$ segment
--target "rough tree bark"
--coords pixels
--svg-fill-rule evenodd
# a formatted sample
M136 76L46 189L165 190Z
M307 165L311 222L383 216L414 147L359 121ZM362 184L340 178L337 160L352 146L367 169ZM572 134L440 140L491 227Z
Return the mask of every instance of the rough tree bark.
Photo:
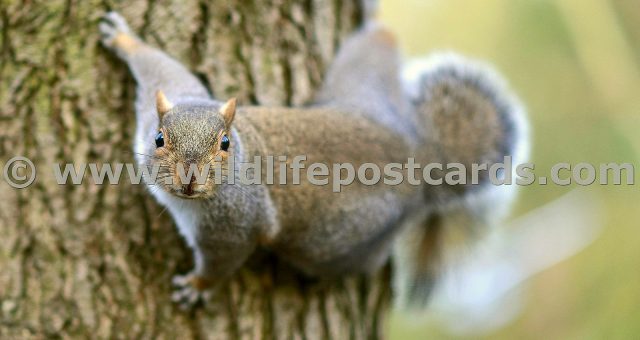
M166 213L147 194L144 187L127 184L96 186L87 181L82 185L56 185L51 168L54 163L132 162L131 146L134 133L134 82L123 65L98 45L97 21L101 14L111 9L121 12L144 39L165 50L189 66L206 81L217 97L237 96L244 103L299 105L309 99L343 38L363 20L366 11L355 1L327 0L212 1L176 0L126 2L89 0L12 1L0 0L0 165L17 154L31 158L39 171L35 184L20 191L0 182L0 338L88 337L107 338L380 338L389 299L389 268L374 278L354 277L333 283L304 279L268 254L257 254L205 308L189 314L180 311L170 303L170 276L190 269L191 256Z

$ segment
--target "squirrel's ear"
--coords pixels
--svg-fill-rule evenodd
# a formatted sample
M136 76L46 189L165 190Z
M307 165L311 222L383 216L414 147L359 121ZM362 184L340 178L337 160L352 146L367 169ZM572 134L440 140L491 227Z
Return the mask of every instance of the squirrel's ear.
M223 117L227 126L230 126L234 118L236 110L236 98L231 98L221 107L220 112L220 113Z
M165 114L173 108L173 104L169 101L161 90L156 91L156 107L159 116L161 120Z

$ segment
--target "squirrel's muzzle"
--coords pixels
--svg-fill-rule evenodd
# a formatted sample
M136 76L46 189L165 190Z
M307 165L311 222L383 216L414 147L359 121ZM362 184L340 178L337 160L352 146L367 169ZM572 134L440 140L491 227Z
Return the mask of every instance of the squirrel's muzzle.
M195 161L187 161L183 163L183 168L184 174L191 175L188 179L188 183L182 185L182 194L189 197L197 194L195 189L198 184L196 178L195 171L198 171L197 164Z

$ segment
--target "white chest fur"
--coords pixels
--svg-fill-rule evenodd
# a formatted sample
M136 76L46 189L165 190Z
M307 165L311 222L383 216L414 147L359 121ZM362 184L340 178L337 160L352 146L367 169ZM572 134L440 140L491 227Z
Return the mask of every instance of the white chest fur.
M177 225L179 232L183 236L190 247L195 247L197 228L200 218L196 208L197 203L178 198L156 187L151 189L158 202L167 207Z

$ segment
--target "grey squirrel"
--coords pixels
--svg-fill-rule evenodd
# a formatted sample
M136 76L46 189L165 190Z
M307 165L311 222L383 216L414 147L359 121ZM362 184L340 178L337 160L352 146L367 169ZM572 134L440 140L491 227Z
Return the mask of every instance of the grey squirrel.
M520 105L491 72L458 57L444 59L431 65L404 70L408 76L402 79L401 60L392 35L378 24L368 24L347 40L336 56L314 101L303 107L236 106L235 98L224 102L214 99L200 81L178 62L163 52L146 44L134 34L119 14L110 12L103 17L99 27L103 44L126 62L137 82L135 151L137 162L144 166L159 165L159 180L147 184L150 191L173 216L179 231L193 250L195 267L189 274L175 276L174 300L184 306L192 305L241 266L258 247L268 249L309 276L329 277L353 273L371 273L385 263L393 252L397 298L401 304L424 305L437 274L443 248L443 233L447 230L446 217L452 214L479 217L492 215L491 207L482 207L493 190L484 176L481 185L431 186L424 183L418 186L408 184L367 186L356 182L337 194L325 186L315 186L303 181L298 185L249 185L238 182L217 184L210 177L203 183L180 183L177 169L214 163L223 168L226 181L239 175L227 167L231 156L238 163L252 161L255 156L307 156L307 162L331 164L349 162L356 166L365 163L377 164L404 163L412 157L422 164L433 162L485 163L490 164L502 161L503 156L521 154L526 140L526 127ZM507 206L509 199L498 195L491 206ZM171 185L160 179L175 178Z

